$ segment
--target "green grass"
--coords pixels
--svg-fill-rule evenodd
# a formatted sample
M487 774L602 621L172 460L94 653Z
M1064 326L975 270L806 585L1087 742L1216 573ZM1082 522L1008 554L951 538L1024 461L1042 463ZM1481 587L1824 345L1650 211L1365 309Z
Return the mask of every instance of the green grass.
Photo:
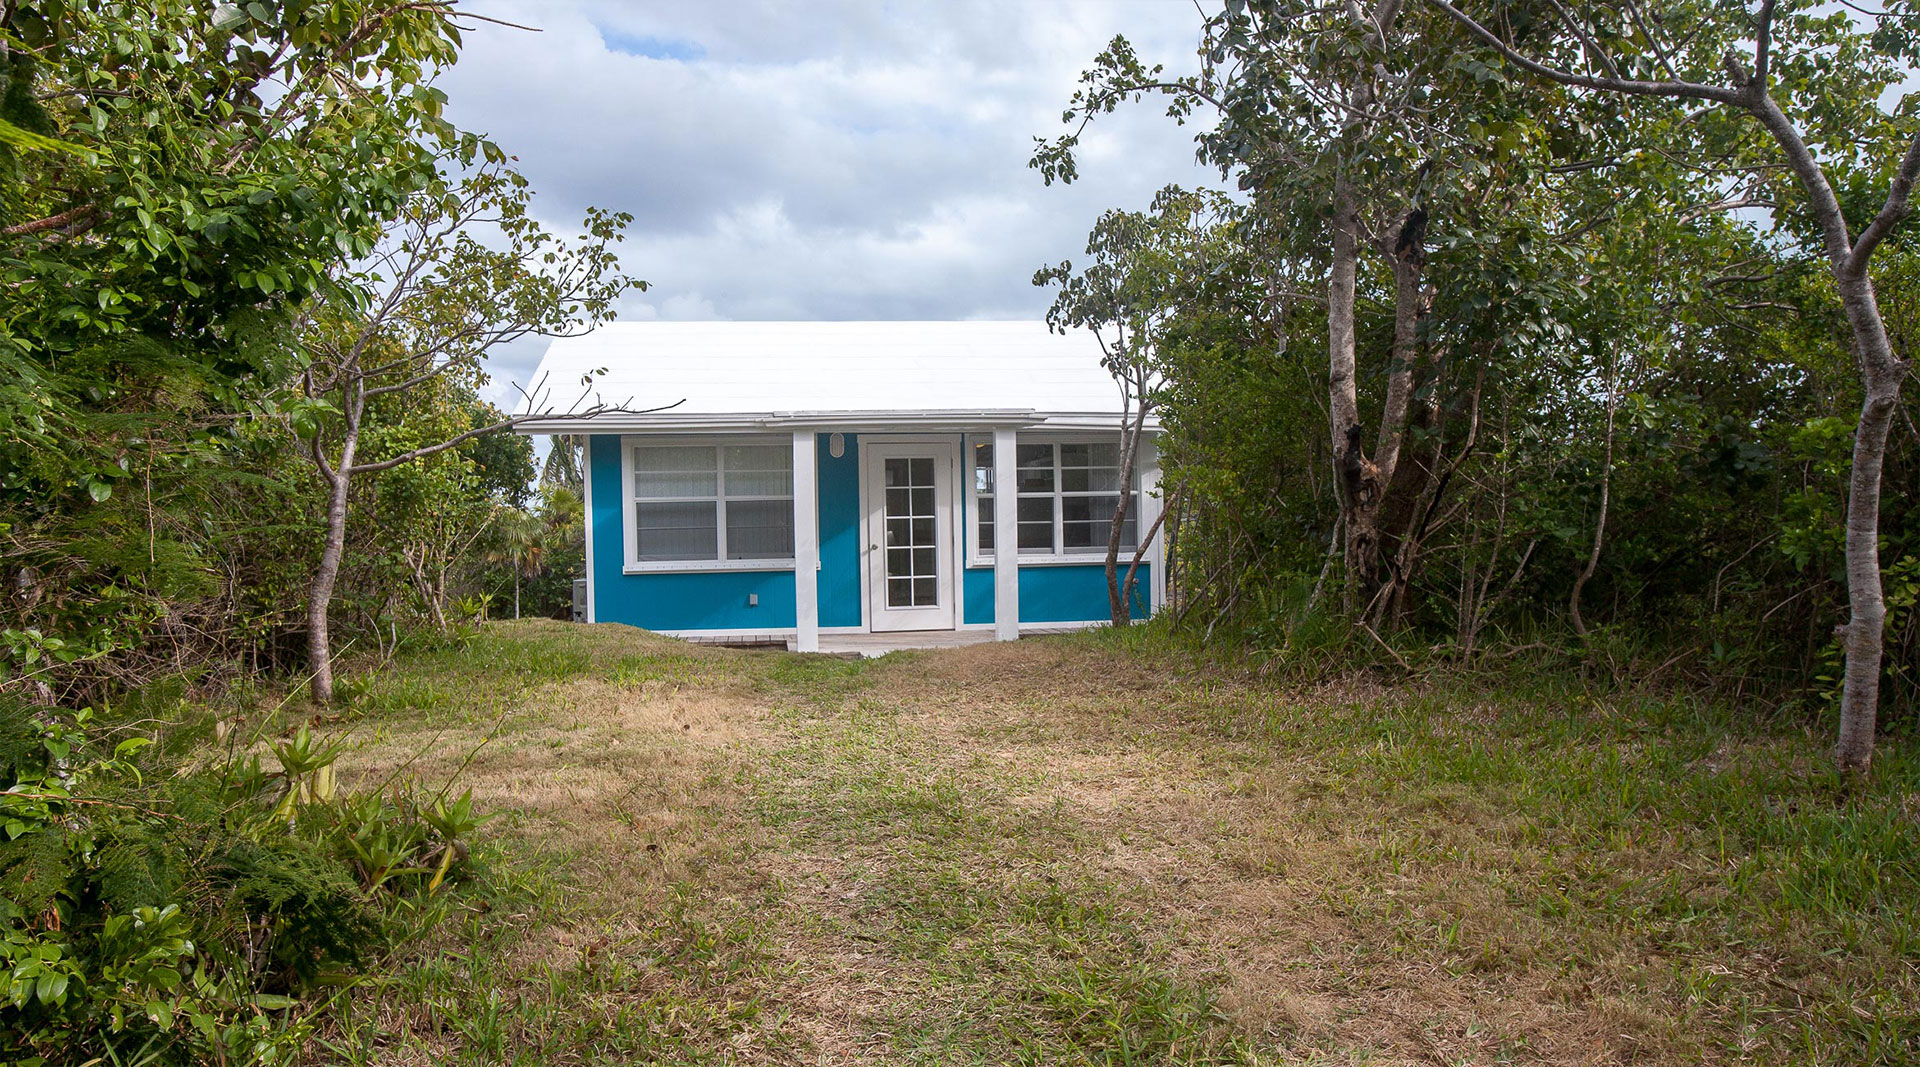
M1870 783L1850 787L1829 773L1816 731L1670 692L1598 691L1574 674L1482 678L1260 675L1198 657L1152 627L866 661L697 648L613 627L494 625L468 641L411 650L356 684L339 726L360 738L367 766L470 780L502 818L481 856L490 873L457 923L345 999L314 1058L349 1063L779 1063L796 1062L1160 1064L1444 1062L1900 1063L1920 1060L1920 766L1910 745L1886 742Z

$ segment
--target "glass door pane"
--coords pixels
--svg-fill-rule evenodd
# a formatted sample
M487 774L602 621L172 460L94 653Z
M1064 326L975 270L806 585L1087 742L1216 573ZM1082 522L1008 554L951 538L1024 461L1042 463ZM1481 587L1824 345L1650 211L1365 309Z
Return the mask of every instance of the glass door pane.
M935 461L927 457L889 457L884 462L884 505L886 602L889 607L915 607L939 605L939 579L937 543Z

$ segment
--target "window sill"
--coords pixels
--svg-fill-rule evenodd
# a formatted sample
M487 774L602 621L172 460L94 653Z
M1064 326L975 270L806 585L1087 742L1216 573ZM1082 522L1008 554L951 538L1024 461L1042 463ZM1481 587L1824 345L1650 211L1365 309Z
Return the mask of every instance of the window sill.
M1104 552L1089 554L1043 555L1023 555L1018 558L1018 566L1046 566L1104 564L1107 557ZM993 557L969 559L967 570L992 569L995 565ZM1117 560L1122 571L1130 564L1134 549L1123 549ZM1146 563L1147 559L1143 558L1142 563Z
M703 560L626 562L623 567L623 574L684 573L735 571L763 571L767 572L790 571L796 569L796 561L792 559L749 560Z

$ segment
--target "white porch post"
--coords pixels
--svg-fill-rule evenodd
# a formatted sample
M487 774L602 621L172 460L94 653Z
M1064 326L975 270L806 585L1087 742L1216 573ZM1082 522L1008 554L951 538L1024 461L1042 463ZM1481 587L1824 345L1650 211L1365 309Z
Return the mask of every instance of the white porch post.
M819 557L817 505L817 458L814 432L810 431L794 431L792 437L793 459L793 479L796 633L795 649L800 652L817 652L819 648L818 603L818 565Z
M1014 429L996 429L994 433L993 466L995 549L994 555L995 621L995 639L1001 641L1017 640L1019 636L1018 537L1017 514L1016 435Z
M1136 462L1141 494L1135 529L1143 536L1159 517L1164 507L1164 500L1158 496L1160 475L1155 435L1143 432L1138 443L1139 455ZM1155 540L1142 560L1150 567L1147 603L1149 615L1157 613L1165 604L1165 528L1155 535Z

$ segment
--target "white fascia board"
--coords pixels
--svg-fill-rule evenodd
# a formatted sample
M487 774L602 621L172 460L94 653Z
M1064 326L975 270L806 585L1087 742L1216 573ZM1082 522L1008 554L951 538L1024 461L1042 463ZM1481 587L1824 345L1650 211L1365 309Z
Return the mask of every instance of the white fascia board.
M956 430L989 429L999 426L1028 427L1045 417L1031 411L951 411L838 411L676 415L667 413L640 415L610 413L584 418L533 419L517 424L515 431L525 434L658 433L673 432L749 432L757 430L881 431L894 428Z
M1031 425L1040 417L1032 410L934 410L781 412L768 415L763 420L765 425L784 428L849 429L881 429L899 427L952 429L965 427L1020 426Z
M1105 413L1053 413L1044 415L1033 428L1042 431L1065 430L1118 431L1131 421L1117 414ZM1156 418L1149 416L1143 427L1144 432L1157 433L1161 431L1161 422Z
M950 432L976 432L1002 428L1041 430L1119 430L1123 420L1116 414L1088 413L1054 413L1014 410L954 411L858 411L632 415L612 413L583 418L535 419L517 424L514 431L528 435L553 434L744 432L759 430L803 430L859 432L886 432L892 430L936 430ZM1148 419L1145 430L1158 433L1161 428L1158 419Z

